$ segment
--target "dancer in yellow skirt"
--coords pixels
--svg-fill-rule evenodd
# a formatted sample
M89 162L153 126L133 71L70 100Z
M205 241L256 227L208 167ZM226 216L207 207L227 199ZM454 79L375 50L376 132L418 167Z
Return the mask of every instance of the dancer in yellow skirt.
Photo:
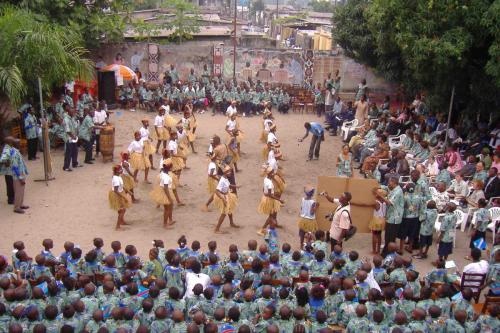
M229 153L231 154L232 158L231 165L235 167L234 168L235 172L239 172L243 170L239 169L237 164L240 158L239 146L238 141L239 130L238 129L234 129L232 133L232 135L228 145Z
M210 211L209 207L212 202L214 199L214 195L220 178L217 174L217 169L216 160L217 158L215 154L210 155L210 161L208 167L207 189L209 194L209 198L205 205L202 207L202 211L206 212Z
M189 167L187 167L187 158L189 151L189 143L187 133L181 124L178 124L176 128L177 132L177 137L176 141L178 145L179 154L183 156L184 160L184 169L189 169Z
M194 143L196 136L192 130L193 129L191 125L191 113L190 109L187 104L184 109L183 116L179 122L178 124L182 125L183 131L185 133L187 141L187 144L189 144L194 154L198 154L197 153L194 147Z
M278 163L276 156L280 156L279 150L275 147L272 147L268 155L267 165L271 167L274 175L272 180L275 187L275 193L279 198L283 194L286 188L286 183L284 179L283 172Z
M232 141L230 140L234 137L236 137L236 142L237 146L238 154L241 155L241 144L243 136L243 133L240 128L237 119L237 115L236 113L232 113L229 118L226 124L225 130L228 136L228 141ZM237 133L237 135L236 136L233 134Z
M111 169L113 170L112 185L112 190L108 194L109 205L111 209L117 211L118 215L116 226L116 230L120 230L120 226L128 224L124 221L125 210L131 206L130 202L126 196L124 189L124 184L123 180L120 176L123 171L121 165L116 165Z
M269 129L268 137L267 138L266 145L263 149L262 154L262 159L267 161L269 152L273 147L275 148L279 148L280 144L276 136L276 132L277 128L275 124L272 124Z
M177 142L177 132L173 130L170 134L170 139L168 143L168 151L172 160L172 170L178 177L180 181L180 177L181 173L185 166L185 158L181 151L181 146L180 148Z
M263 189L263 195L257 210L261 214L267 215L268 216L264 224L261 228L257 233L264 237L267 226L271 224L271 222L277 224L277 215L280 210L281 206L284 202L275 193L275 186L273 182L274 173L273 168L269 166L265 171L267 176L264 178Z
M156 137L157 139L156 152L160 153L160 146L163 142L163 147L165 150L168 137L168 131L165 122L165 107L164 109L163 106L158 109L158 114L155 118L154 124Z
M124 172L120 175L123 181L123 186L126 193L130 194L130 195L132 199L132 203L136 203L140 201L134 197L134 189L136 185L135 181L134 180L133 174L130 168L129 157L129 153L125 152L121 154L121 156L122 160L120 165L122 168L122 170L126 171L126 173Z
M173 209L172 186L172 178L168 174L172 167L172 163L167 160L163 163L159 179L159 183L154 190L150 192L150 196L153 201L159 205L163 205L164 209L163 227L168 228L176 222L173 219Z
M172 191L175 198L178 206L185 206L185 204L179 198L177 189L180 185L178 177L171 169L168 174L172 179ZM162 152L162 157L160 161L160 171L163 167L163 163L166 162L171 164L172 163L172 159L170 158L170 154L168 150L164 149Z
M197 126L197 120L194 114L193 109L192 103L188 103L188 104L190 108L190 118L189 116L190 126L193 134L197 133L196 132Z
M139 170L144 170L145 174L145 182L150 184L151 183L148 179L149 168L151 167L149 160L145 155L144 151L144 147L143 143L141 139L141 135L139 131L134 132L134 141L132 141L128 147L128 152L130 156L130 164L134 170L133 178L134 177L134 182L138 182L137 177Z
M318 228L316 218L316 212L320 204L313 199L315 189L311 186L306 186L304 189L305 196L302 198L300 212L300 217L298 221L299 234L301 250L303 248L305 235L308 233L314 233Z
M274 123L274 119L272 113L267 107L263 114L263 129L261 134L260 141L263 143L267 143L267 140L269 132L270 132L270 128L273 124Z
M141 139L143 143L145 156L147 156L150 162L151 168L152 170L156 170L153 163L153 155L156 151L156 150L152 143L153 139L151 138L149 128L148 130L149 124L149 120L145 118L140 122L142 122L142 126L139 130L139 131L141 135Z
M239 226L234 223L233 217L233 213L237 205L238 200L236 195L230 190L237 189L237 185L231 185L228 177L230 177L232 170L230 166L225 166L223 170L223 174L220 178L214 195L214 204L219 210L221 215L218 220L218 222L214 231L216 233L221 233L220 228L227 214L229 218L230 226L234 228L239 228Z

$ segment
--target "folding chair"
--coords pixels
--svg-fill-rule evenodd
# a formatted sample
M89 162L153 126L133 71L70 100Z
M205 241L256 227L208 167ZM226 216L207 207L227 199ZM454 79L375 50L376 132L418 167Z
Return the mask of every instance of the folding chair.
M350 131L358 125L358 121L357 119L353 119L355 120L345 122L342 124L341 131L341 135L344 141L348 139L347 138L349 134Z
M492 222L488 225L488 229L492 230L493 235L492 236L493 240L493 244L495 244L495 241L497 229L496 226L499 221L500 223L500 207L493 207L489 209L489 211L491 218Z
M500 296L490 296L486 295L485 297L485 301L481 311L483 314L486 313L487 308L489 304L500 304Z
M404 134L402 134L398 136L389 136L388 141L388 143L391 149L399 148L406 137L406 135Z
M480 287L483 285L486 278L486 274L463 273L461 279L461 285L460 290L463 291L465 287L466 288L471 288L473 292L473 297L476 303L478 303L480 297L481 291Z

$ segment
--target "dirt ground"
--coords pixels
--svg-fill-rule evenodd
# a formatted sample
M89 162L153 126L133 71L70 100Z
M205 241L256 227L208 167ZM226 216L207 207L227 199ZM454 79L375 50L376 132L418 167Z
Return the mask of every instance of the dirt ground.
M45 238L53 238L55 246L54 253L62 253L64 240L70 240L80 245L84 251L90 250L94 236L104 238L106 252L110 252L110 241L120 240L123 248L128 244L134 244L138 249L140 257L146 258L153 239L163 239L167 248L175 247L179 235L187 235L189 245L193 240L199 240L204 251L209 240L217 240L219 252L226 253L229 244L237 244L240 250L245 249L248 240L253 239L264 242L256 232L266 219L256 211L262 192L261 163L260 155L263 145L258 141L261 131L261 117L241 118L240 123L245 136L242 146L243 156L239 166L243 171L236 175L237 184L242 186L239 192L239 205L235 214L235 221L242 229L230 229L227 219L221 229L230 233L223 235L214 235L213 231L218 215L216 209L209 213L200 212L200 207L207 201L206 180L207 161L206 153L211 135L217 134L225 138L224 130L226 118L220 115L213 117L208 113L198 116L196 147L199 153L189 155L188 162L189 170L183 171L179 193L186 206L174 208L174 218L177 222L172 230L162 229L162 212L148 197L153 185L144 183L142 172L136 194L142 200L127 210L126 220L133 224L122 231L115 231L116 213L108 208L107 194L111 187L112 163L103 163L100 157L94 165L86 165L70 173L62 171L63 155L62 147L52 151L54 180L47 184L33 180L43 178L43 164L41 158L36 161L26 161L30 174L27 182L25 203L31 207L25 215L15 214L6 203L5 188L2 183L0 194L0 224L1 228L0 253L10 256L13 241L23 240L30 255L35 256L41 249L41 241ZM306 162L309 140L299 144L297 138L304 135L303 121L319 121L315 115L280 115L276 113L277 134L287 161L283 162L288 186L283 198L287 202L279 215L279 222L286 227L279 231L280 242L290 242L295 249L298 245L298 229L296 224L303 187L307 184L315 184L318 175L333 175L335 171L335 160L341 148L340 138L327 136L321 147L321 155L319 161ZM133 136L133 132L141 126L140 119L147 117L152 125L155 115L142 112L115 111L110 120L116 126L115 149L115 162L119 162L119 152L125 151ZM369 256L371 249L371 234L358 234L344 246L347 250L357 249L362 257ZM468 238L458 230L457 245L452 256L460 269L467 263L463 259L468 251ZM430 259L423 261L414 260L418 269L425 273L431 268ZM432 247L429 258L434 259L438 248ZM153 171L149 179L154 180L158 171ZM155 154L153 163L158 164L159 156ZM80 150L80 162L84 153Z

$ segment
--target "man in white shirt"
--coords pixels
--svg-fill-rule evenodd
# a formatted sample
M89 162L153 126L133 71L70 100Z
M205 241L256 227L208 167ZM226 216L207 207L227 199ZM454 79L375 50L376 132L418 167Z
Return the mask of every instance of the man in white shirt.
M471 258L473 262L465 266L462 273L477 274L487 274L489 266L488 262L485 260L481 260L481 250L480 250L476 248L472 248L470 254L470 258Z
M236 105L237 103L234 99L228 107L226 111L226 115L229 117L233 116L231 115L236 115L237 113Z
M447 190L448 192L448 196L452 198L463 198L467 196L469 192L468 184L465 181L462 176L460 172L455 174L455 179L451 182L450 186Z
M210 284L211 280L207 274L201 273L201 264L197 261L192 261L191 267L192 273L190 272L186 273L186 292L183 299L186 299L193 296L193 289L196 284L201 284L204 290Z
M334 247L337 244L341 245L349 229L351 224L350 211L350 203L352 196L350 192L344 192L338 199L330 197L327 192L319 194L324 196L329 202L334 203L338 205L336 209L332 214L330 232L329 230L332 252Z
M104 126L106 125L108 116L105 110L100 110L98 109L94 111L93 121L95 126L95 138L96 152L96 156L99 154L100 150L100 130L98 126Z

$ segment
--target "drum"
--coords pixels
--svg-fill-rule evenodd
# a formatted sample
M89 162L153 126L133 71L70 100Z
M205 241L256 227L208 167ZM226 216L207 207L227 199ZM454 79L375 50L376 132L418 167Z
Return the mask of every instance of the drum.
M110 125L108 125L100 130L100 150L102 154L103 158L103 162L106 162L113 161L114 147L114 140L115 130L114 126Z

